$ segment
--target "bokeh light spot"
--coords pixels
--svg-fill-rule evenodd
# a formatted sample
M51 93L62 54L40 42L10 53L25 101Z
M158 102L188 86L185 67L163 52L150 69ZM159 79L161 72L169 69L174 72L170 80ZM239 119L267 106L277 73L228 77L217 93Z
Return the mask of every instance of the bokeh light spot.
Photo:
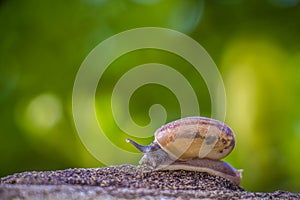
M62 108L60 100L54 95L52 94L41 94L33 99L29 104L26 110L25 116L27 120L31 125L33 127L37 129L48 129L52 127L61 119L62 115Z
M200 21L202 18L204 7L204 1L202 0L195 0L193 1L177 1L179 2L172 4L173 8L169 18L168 25L169 27L182 32L186 33L190 33L199 25Z

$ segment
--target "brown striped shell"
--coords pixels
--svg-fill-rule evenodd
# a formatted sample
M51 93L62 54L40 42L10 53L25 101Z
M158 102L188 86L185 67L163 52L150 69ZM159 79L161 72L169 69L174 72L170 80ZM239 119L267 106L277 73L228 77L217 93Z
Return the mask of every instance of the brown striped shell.
M233 133L231 129L226 125L220 121L208 118L200 117L188 117L171 122L165 125L158 129L155 133L155 142L172 157L180 160L184 160L194 158L206 158L210 159L217 160L221 159L227 156L233 149L235 145L235 138Z

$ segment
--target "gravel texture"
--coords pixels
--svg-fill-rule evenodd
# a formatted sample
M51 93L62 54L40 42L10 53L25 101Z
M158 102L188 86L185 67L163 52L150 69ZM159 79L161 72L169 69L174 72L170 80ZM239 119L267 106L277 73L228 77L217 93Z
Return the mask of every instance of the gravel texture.
M113 199L117 198L122 199L142 198L151 199L158 199L165 198L172 199L176 198L185 199L195 198L218 199L238 199L242 198L261 199L300 199L300 194L291 193L283 191L278 191L271 193L267 193L249 192L234 184L224 178L210 175L206 173L186 171L182 170L174 171L151 171L143 166L138 166L125 165L121 166L115 166L103 168L81 169L69 169L63 170L35 172L37 171L19 173L5 177L0 179L0 199L104 199Z

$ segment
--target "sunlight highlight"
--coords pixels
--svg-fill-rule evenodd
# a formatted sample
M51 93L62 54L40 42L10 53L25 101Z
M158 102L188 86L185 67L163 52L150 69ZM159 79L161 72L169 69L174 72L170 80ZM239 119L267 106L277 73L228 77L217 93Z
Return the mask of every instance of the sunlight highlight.
M37 129L48 129L52 127L58 123L62 116L62 106L60 101L57 97L52 94L48 94L46 93L38 96L33 99L29 104L26 110L25 116L30 124Z

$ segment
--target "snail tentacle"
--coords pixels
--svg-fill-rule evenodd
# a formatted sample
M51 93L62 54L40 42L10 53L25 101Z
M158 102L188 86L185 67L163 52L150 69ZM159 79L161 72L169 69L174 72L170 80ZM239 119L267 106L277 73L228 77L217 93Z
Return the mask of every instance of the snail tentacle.
M151 151L151 145L145 146L139 144L132 140L128 138L126 140L127 143L131 143L133 145L140 151L145 154L146 153L147 153Z

